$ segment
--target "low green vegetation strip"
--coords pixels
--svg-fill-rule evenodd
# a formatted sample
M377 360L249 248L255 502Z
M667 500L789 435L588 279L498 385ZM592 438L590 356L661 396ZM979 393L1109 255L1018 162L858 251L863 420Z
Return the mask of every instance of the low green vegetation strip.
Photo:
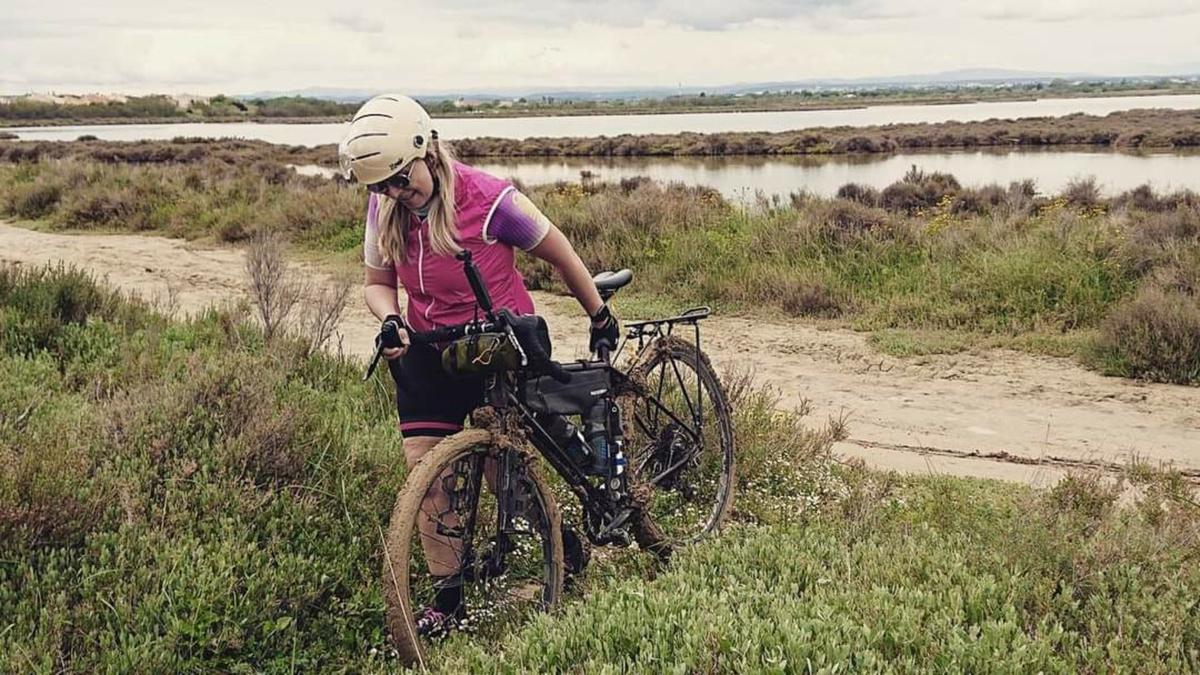
M856 484L836 508L790 518L789 523L769 528L737 528L676 558L669 569L649 584L633 580L617 583L554 616L543 617L499 645L458 644L436 663L443 672L642 672L650 673L745 672L1014 672L1190 672L1200 668L1200 622L1194 593L1200 589L1195 512L1167 514L1149 500L1138 509L1114 510L1112 488L1087 478L1069 479L1047 494L947 478L928 478L895 485Z
M396 671L383 631L379 533L405 474L385 375L363 385L356 367L283 338L269 345L241 308L214 310L183 322L171 321L70 269L0 269L0 489L0 671L7 672L364 672ZM940 671L1185 671L1200 667L1200 615L1196 611L1200 522L1193 496L1178 477L1137 469L1129 477L1143 487L1137 505L1118 510L1113 485L1079 476L1044 494L1001 484L935 479L903 481L832 463L828 448L844 429L809 429L800 413L776 413L774 397L742 375L729 374L739 449L739 500L731 528L718 539L680 553L667 568L655 571L644 554L600 556L562 609L488 643L462 634L434 653L434 666L450 672Z
M853 91L827 88L795 91L769 91L732 94L705 92L655 97L600 99L575 98L550 95L502 98L471 96L420 101L434 117L496 117L774 111L851 108L879 105L917 105L1069 98L1192 94L1200 90L1200 81L1165 78L1156 80L1028 83L1000 87L924 86L918 89L893 87L858 88ZM223 94L180 104L171 96L151 95L102 102L61 104L24 96L0 104L0 125L39 125L207 122L283 122L300 123L345 122L363 101L341 102L298 96L232 98Z
M190 165L222 163L227 165L300 164L324 164L331 167L337 165L336 145L326 145L315 147L279 145L256 140L187 138L179 137L169 141L102 141L85 134L80 141L5 141L0 135L0 161L9 163L30 162L54 159L74 159L109 164L153 165Z
M243 163L218 156L194 163L176 164L144 163L132 158L114 163L94 160L28 161L0 165L3 213L15 218L44 220L51 228L158 233L176 237L231 242L243 241L259 230L285 232L315 250L349 250L361 245L362 222L365 217L365 192L318 177L301 176L277 163L263 160Z
M1074 356L1105 373L1179 383L1200 383L1200 197L1189 191L1160 194L1146 186L1104 199L1094 181L1078 180L1057 196L1038 195L1033 182L966 188L951 176L914 170L884 191L848 183L832 200L795 192L789 200L766 200L748 208L730 204L713 190L632 179L617 184L569 183L524 188L573 242L591 269L631 267L639 275L634 289L676 303L708 303L725 313L767 312L834 320L874 333L879 346L899 354L963 349L977 343ZM90 159L42 160L0 164L0 214L51 229L150 232L209 241L242 242L259 230L283 232L309 251L332 255L349 266L359 261L366 194L362 188L320 178L300 176L274 162L230 163L212 157L194 164L112 164ZM524 255L519 262L530 286L560 291L548 265Z
M772 133L653 134L582 138L529 138L518 140L485 137L459 140L457 146L463 156L683 156L868 154L932 149L1031 148L1062 146L1087 146L1111 148L1183 148L1200 146L1200 111L1142 110L1117 112L1104 116L1076 114L1067 116L959 122L893 124L876 126L819 128Z
M215 122L257 121L284 121L309 118L347 118L359 105L302 97L281 97L240 100L221 95L180 105L173 97L161 95L127 97L124 101L115 100L89 103L65 104L26 98L16 98L0 105L0 125L34 125L119 123L162 123L208 121Z

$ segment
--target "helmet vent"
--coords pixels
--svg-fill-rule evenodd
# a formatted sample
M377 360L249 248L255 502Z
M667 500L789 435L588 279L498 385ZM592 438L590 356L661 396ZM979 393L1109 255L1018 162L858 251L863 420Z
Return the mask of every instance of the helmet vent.
M385 132L371 132L357 135L351 138L346 141L347 144L351 143L359 139L369 137L376 137L385 136L389 135Z
M387 114L383 113L368 113L360 116L356 117L352 120L352 123L356 122L359 120L364 119L370 117L382 117L392 119L392 115Z

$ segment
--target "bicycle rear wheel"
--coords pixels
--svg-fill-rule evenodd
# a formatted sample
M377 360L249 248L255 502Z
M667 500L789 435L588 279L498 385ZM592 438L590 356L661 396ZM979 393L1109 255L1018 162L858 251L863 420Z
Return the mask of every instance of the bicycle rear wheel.
M563 586L563 549L558 508L548 487L520 452L506 452L491 443L491 434L485 430L467 430L444 439L412 469L397 500L385 539L382 574L387 608L386 623L401 658L407 665L425 666L427 649L438 639L421 635L417 627L418 612L432 606L438 591L460 585L466 619L457 627L487 637L497 636L509 626L558 603ZM501 466L506 453L511 465L506 473ZM500 501L507 500L508 507L502 510Z
M723 386L706 356L691 343L676 337L663 337L656 341L630 371L630 376L644 385L643 393L623 397L623 411L629 463L634 479L650 487L646 508L649 515L672 544L688 543L717 530L727 514L734 497L735 455L732 415Z

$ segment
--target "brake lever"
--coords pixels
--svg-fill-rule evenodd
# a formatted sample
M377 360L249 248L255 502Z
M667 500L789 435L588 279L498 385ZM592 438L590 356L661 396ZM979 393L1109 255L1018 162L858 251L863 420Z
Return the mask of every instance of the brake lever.
M367 369L362 378L364 382L370 379L376 369L378 362L382 355L382 345L379 345L376 350L368 365Z
M402 347L403 345L399 335L400 327L396 321L385 321L376 340L376 349L364 375L361 381L367 381L373 374L383 353L384 349Z
M519 340L517 338L510 324L505 320L505 331L509 339L516 349L520 357L520 367L526 367L530 363L527 355Z

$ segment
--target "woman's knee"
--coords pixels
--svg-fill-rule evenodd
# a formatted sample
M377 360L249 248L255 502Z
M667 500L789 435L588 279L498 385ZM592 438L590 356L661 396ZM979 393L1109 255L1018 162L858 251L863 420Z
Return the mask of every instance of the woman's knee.
M442 439L441 437L421 436L417 436L403 439L403 448L407 465L410 469Z

